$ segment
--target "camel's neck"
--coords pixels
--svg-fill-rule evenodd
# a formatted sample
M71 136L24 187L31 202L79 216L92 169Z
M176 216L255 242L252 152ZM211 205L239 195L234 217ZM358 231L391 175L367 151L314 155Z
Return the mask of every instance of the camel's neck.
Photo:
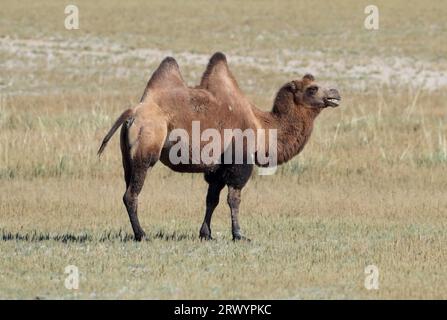
M311 134L313 127L313 123L315 119L320 112L320 109L300 108L294 107L284 113L274 111L266 112L258 110L255 111L255 115L258 119L260 125L265 129L277 129L277 163L281 164L288 161L296 155L303 149Z

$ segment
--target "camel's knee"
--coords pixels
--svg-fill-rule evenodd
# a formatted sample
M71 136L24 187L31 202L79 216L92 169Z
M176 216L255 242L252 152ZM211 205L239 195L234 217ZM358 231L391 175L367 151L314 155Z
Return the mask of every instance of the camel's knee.
M241 201L239 198L238 200L232 199L228 199L227 204L228 202L228 204L231 209L235 209L239 208L239 206Z
M127 208L128 208L131 202L130 196L127 190L124 194L122 199L124 204L126 207Z
M131 188L128 188L124 194L122 199L124 204L126 207L127 208L132 208L134 205L137 195L133 192L132 192Z
M227 201L227 202L231 209L232 208L238 208L240 204L241 201L240 190L230 189L228 194Z

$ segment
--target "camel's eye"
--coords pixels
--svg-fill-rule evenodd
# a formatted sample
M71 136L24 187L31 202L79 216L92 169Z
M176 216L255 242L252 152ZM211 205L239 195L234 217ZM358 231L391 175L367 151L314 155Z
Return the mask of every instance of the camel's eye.
M307 88L307 93L312 96L316 94L318 91L318 87L316 86L311 86Z

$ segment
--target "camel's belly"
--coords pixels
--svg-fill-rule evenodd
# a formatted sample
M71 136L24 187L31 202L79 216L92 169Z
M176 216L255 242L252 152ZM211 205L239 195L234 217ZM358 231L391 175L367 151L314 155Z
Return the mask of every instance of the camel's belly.
M172 170L177 172L192 173L202 173L214 171L221 165L216 163L212 164L209 164L201 162L199 163L194 163L189 157L188 161L178 163L178 159L174 164L170 158L169 153L169 149L163 149L160 156L160 161Z

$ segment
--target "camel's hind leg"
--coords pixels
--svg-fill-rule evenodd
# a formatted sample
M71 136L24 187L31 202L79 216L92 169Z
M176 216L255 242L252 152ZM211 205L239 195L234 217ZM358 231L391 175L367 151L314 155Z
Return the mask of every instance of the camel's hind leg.
M135 240L140 241L145 237L145 233L141 227L139 221L137 213L138 213L138 196L142 189L146 176L147 172L157 161L151 157L144 162L138 161L132 163L131 173L127 189L123 197L123 201L127 209L132 228L135 236Z
M124 176L126 184L126 191L129 186L131 175L131 160L129 147L127 135L127 130L128 122L127 122L121 127L120 140L120 144L122 156L122 163L124 172Z
M145 237L145 233L140 225L138 217L138 196L142 190L147 173L155 164L159 159L161 150L164 140L163 130L156 126L151 127L129 128L124 127L121 137L121 146L123 161L124 174L126 182L126 191L123 197L123 201L126 207L135 237L135 240L140 241ZM139 131L134 135L138 138L132 140L132 149L129 145L129 136L132 136L131 129Z

